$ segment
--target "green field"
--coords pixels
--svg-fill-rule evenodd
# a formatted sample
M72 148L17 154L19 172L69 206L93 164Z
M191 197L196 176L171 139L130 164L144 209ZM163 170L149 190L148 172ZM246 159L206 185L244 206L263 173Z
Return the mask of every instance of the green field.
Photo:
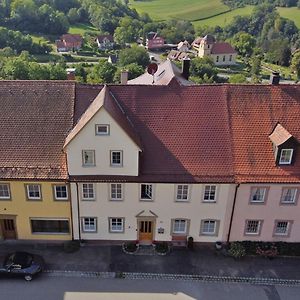
M68 33L75 34L79 34L84 35L84 33L88 31L88 32L99 33L99 32L96 28L91 25L81 23L77 23L70 26Z
M210 18L193 22L193 23L195 27L207 25L207 26L211 26L213 27L218 25L219 26L223 27L227 25L232 21L235 16L243 16L250 15L253 9L253 6L244 6L246 7L236 9Z
M225 5L219 0L160 0L138 1L131 0L129 1L131 8L135 8L139 12L146 12L155 20L160 20L177 19L193 21L205 18L208 18L217 14L223 13L229 10L229 7Z
M296 7L282 8L284 7L278 7L277 9L281 16L285 18L289 19L295 22L296 26L300 29L300 9L299 9Z

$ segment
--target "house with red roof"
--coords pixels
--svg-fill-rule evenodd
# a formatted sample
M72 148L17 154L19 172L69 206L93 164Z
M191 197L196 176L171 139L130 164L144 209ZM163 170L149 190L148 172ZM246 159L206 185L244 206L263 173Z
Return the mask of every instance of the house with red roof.
M193 41L192 46L197 52L199 57L209 57L213 60L215 65L232 65L236 64L236 59L237 53L236 51L229 43L225 42L217 42L215 39L212 35L207 35L203 38L199 37L197 38Z
M165 41L163 37L159 36L157 32L150 32L147 34L146 43L146 48L149 50L155 50L160 49L164 47Z
M196 242L203 243L250 240L300 242L300 206L299 202L300 186L300 132L299 128L300 102L300 85L281 85L275 74L271 84L255 85L233 85L227 84L193 85L184 84L170 73L158 84L96 85L85 85L69 81L0 81L0 120L1 124L0 175L0 234L1 238L26 239L66 239L107 241L114 243L137 240L142 244L150 244L154 241L166 241L177 245L186 243L189 236Z
M106 35L98 35L96 39L96 40L99 50L109 50L113 48L114 46L114 39L112 35L108 34Z
M66 52L79 50L82 46L83 42L83 39L81 35L79 34L65 34L60 37L60 40L57 40L56 43L57 51L60 52Z

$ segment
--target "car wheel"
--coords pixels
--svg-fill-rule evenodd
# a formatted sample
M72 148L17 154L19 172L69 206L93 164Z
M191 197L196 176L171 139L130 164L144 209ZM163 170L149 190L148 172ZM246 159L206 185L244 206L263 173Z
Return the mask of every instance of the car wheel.
M31 281L32 279L32 275L25 275L24 279L27 281Z

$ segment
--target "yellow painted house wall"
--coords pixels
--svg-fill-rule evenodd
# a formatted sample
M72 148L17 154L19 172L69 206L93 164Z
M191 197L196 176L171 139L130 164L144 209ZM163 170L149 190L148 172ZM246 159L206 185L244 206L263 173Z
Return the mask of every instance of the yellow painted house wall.
M6 200L0 199L0 219L2 219L9 215L15 216L15 224L17 235L17 239L42 240L68 240L72 239L72 229L70 192L68 187L68 200L55 200L54 193L54 185L64 185L64 182L51 182L29 181L1 181L1 183L8 183L10 187L11 200ZM65 234L61 233L57 234L56 233L42 234L38 233L32 234L31 229L30 218L34 218L65 219L69 219L69 234ZM41 187L41 192L42 200L27 200L26 184L39 184ZM0 238L3 238L2 232L0 230Z

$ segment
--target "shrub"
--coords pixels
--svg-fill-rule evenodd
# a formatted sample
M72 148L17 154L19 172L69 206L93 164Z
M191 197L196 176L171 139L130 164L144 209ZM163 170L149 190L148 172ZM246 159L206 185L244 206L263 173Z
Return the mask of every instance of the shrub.
M169 246L167 242L159 242L155 244L155 249L158 253L165 254L169 251Z
M232 257L236 258L240 258L246 255L246 251L245 248L242 243L238 242L232 242L230 246L229 253Z
M125 251L127 252L134 253L136 250L137 252L137 249L138 247L136 242L135 241L133 242L126 242L123 246Z
M266 243L260 246L257 246L256 250L256 254L262 256L272 258L270 257L274 257L278 255L278 250L275 244L273 242L271 245Z

